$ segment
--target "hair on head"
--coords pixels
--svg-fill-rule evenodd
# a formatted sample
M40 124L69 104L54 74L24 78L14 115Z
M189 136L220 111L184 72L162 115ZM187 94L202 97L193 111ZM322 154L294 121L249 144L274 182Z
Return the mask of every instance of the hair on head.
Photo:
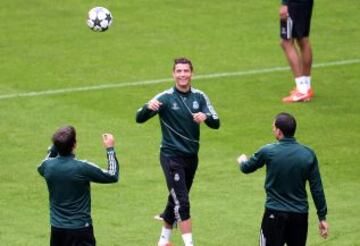
M72 126L66 126L61 128L60 128L54 133L52 137L52 141L55 146L59 152L59 155L64 156L70 155L71 154L76 143L76 131L74 127Z
M295 133L296 129L296 122L295 118L291 114L284 112L283 112L276 115L275 120L275 127L281 130L285 137L293 137Z
M188 64L190 68L191 71L193 71L193 67L192 62L188 59L184 57L181 57L174 59L173 71L174 70L177 64Z

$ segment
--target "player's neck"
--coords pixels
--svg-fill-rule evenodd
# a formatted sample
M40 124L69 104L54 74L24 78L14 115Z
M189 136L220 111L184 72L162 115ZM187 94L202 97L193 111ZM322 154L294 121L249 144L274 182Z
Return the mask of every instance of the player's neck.
M186 93L190 90L191 86L191 85L182 86L178 85L175 85L176 89L181 92Z

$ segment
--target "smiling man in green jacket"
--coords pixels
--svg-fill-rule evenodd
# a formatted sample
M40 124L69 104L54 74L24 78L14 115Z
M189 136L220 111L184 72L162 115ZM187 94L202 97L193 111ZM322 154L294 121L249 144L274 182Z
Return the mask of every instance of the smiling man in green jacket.
M136 122L141 123L145 122L157 114L159 116L162 134L162 140L160 150L160 160L166 180L169 192L168 201L165 209L162 215L164 223L158 245L163 246L170 245L170 237L174 222L178 222L182 235L185 246L193 246L192 229L190 213L190 207L189 194L198 165L198 158L200 131L200 124L205 123L209 128L218 129L220 126L220 121L209 99L205 93L192 87L191 82L193 71L193 67L191 61L185 58L179 58L174 60L173 71L173 77L175 81L175 86L159 94L138 110L136 117Z

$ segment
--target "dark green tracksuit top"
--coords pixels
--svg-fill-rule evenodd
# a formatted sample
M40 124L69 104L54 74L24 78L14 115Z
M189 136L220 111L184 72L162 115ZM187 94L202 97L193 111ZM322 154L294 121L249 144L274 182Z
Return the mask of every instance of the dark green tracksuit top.
M90 182L103 183L114 183L118 181L119 177L119 165L113 148L107 148L108 169L102 169L90 162L86 161L77 160L74 155L64 156L58 156L56 149L52 147L48 156L39 166L38 171L46 180L49 192L50 210L50 222L53 227L67 229L78 229L87 227L92 225L91 210Z
M293 138L284 138L276 143L266 145L261 148L247 161L242 163L240 166L241 171L245 173L250 173L266 165L266 172L265 189L267 194L265 207L273 210L289 212L308 213L308 205L306 189L306 182L309 181L310 189L317 211L319 220L326 220L327 207L319 170L318 163L315 153L310 148L300 144Z
M190 156L198 154L199 146L200 127L198 123L194 122L192 113L203 112L208 116L204 123L211 128L218 129L220 126L220 121L209 99L205 93L192 87L187 93L182 93L174 87L157 95L153 98L161 102L162 104L157 112L148 109L146 104L138 110L136 117L136 122L141 123L146 121L157 114L159 115L162 133L161 153L166 156Z

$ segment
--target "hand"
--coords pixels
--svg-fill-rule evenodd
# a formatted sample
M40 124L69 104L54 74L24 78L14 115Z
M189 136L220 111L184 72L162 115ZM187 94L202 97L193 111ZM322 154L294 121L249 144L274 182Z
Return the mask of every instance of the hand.
M279 15L281 20L286 20L288 17L289 16L288 11L288 6L286 5L281 5L281 6L279 10Z
M237 160L238 164L241 164L242 162L246 162L248 159L246 155L244 154L243 154L239 156Z
M109 133L106 133L102 135L104 147L108 148L113 147L114 147L115 143L115 141L113 135Z
M329 226L327 222L324 220L323 220L319 222L319 232L321 236L325 239L328 237L329 232L328 229L329 231Z
M160 107L162 104L161 102L155 99L151 100L148 104L148 109L152 110L153 111L158 111Z
M207 119L207 115L205 113L199 112L198 113L194 113L193 116L193 120L197 123L199 124L203 122Z

